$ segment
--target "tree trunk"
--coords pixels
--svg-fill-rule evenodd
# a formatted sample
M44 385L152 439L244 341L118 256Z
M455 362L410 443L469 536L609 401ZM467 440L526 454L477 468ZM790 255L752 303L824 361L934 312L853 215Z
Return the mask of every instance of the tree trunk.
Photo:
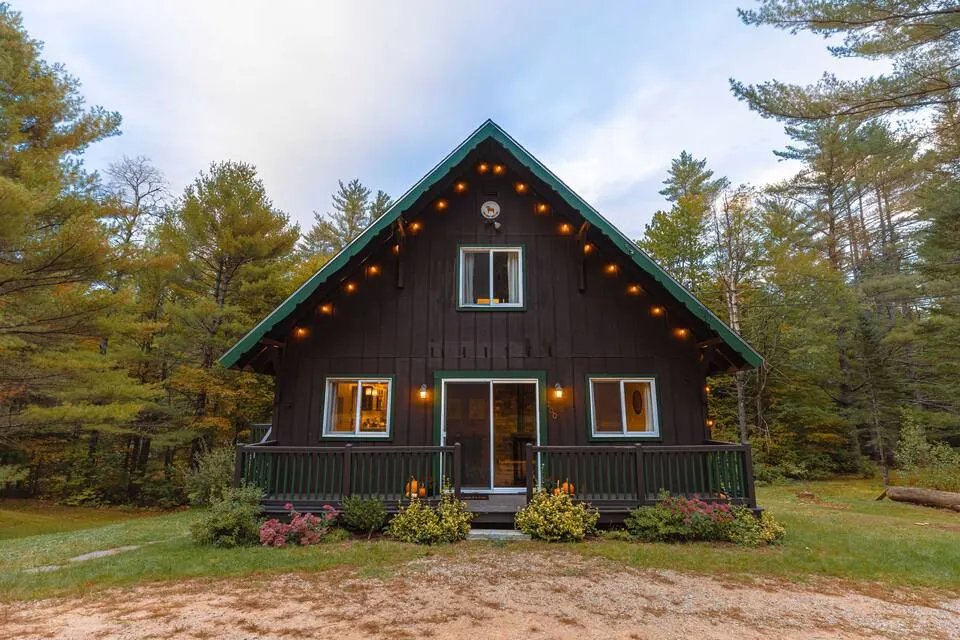
M932 506L951 509L960 512L960 493L949 492L909 487L887 487L878 499L885 497L897 502L906 502L928 506Z

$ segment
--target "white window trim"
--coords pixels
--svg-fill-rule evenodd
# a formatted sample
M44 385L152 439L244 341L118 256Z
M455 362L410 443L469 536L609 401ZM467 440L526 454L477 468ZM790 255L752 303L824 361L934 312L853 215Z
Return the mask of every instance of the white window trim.
M597 438L621 439L626 438L660 438L659 415L657 397L656 379L652 377L628 377L588 376L589 409L591 436ZM618 382L620 391L621 433L601 432L596 431L596 409L594 399L594 382ZM653 431L633 432L627 431L625 388L626 383L648 383L650 387L650 406L647 414L651 416Z
M459 272L458 277L459 286L457 293L457 306L462 309L523 308L525 303L525 272L524 248L520 246L506 246L495 245L491 246L459 246L458 265ZM465 285L464 258L464 253L518 253L518 275L519 301L515 303L493 303L494 272L492 255L490 256L488 268L488 298L492 302L488 304L464 303L463 294L466 289Z
M322 438L347 438L382 439L390 437L392 425L393 382L392 378L336 376L325 378L324 386L323 426ZM353 432L331 431L331 417L330 412L333 408L332 382L354 382L358 383L355 427ZM364 383L371 384L387 384L386 415L386 430L382 432L360 432L360 417L362 405L362 391Z

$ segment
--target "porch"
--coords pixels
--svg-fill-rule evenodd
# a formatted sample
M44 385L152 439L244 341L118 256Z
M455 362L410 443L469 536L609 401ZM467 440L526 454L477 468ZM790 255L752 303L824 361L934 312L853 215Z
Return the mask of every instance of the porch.
M575 500L588 502L598 509L603 523L620 522L633 507L655 504L661 492L756 507L750 446L712 441L697 445L673 446L637 444L619 445L555 446L527 444L521 462L527 486L511 492L481 491L463 487L464 470L460 444L430 446L354 445L303 447L280 446L268 440L256 444L238 445L234 483L256 484L265 491L263 506L268 513L281 513L286 503L293 503L299 511L315 511L327 504L338 507L343 496L381 497L390 513L413 491L424 500L436 500L446 484L455 495L467 501L477 524L498 525L512 524L514 511L525 504L537 488L552 489L571 484Z

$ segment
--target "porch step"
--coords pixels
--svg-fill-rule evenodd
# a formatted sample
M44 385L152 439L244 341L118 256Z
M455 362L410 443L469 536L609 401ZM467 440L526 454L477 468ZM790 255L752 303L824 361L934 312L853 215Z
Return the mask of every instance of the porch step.
M471 529L467 536L467 540L483 540L506 541L527 541L532 538L528 535L514 529Z

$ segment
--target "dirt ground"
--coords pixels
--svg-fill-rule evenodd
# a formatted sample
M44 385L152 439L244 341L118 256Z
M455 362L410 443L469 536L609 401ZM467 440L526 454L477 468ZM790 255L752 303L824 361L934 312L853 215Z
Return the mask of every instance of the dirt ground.
M888 594L884 589L850 591L832 582L803 587L775 581L745 583L669 571L637 570L561 552L515 554L492 549L452 556L429 557L383 573L337 571L226 580L165 583L101 592L86 598L46 600L0 605L0 638L338 638L430 638L479 640L485 638L778 638L960 638L960 599L943 600L932 594Z

